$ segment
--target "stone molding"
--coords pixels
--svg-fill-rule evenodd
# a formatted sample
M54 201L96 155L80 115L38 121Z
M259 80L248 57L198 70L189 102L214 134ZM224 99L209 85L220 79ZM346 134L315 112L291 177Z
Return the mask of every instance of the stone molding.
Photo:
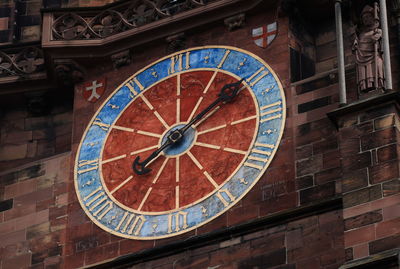
M172 7L168 10L161 8L168 0L156 1L143 0L139 1L124 1L98 8L85 8L43 9L43 22L42 45L44 49L52 47L52 56L65 58L74 57L84 57L89 49L92 57L103 57L156 40L161 40L166 38L209 23L222 20L250 10L259 5L271 6L271 4L261 0L224 0L202 1L198 0L184 1L177 1L183 6L174 11ZM139 9L144 15L138 17ZM76 50L77 46L81 49Z

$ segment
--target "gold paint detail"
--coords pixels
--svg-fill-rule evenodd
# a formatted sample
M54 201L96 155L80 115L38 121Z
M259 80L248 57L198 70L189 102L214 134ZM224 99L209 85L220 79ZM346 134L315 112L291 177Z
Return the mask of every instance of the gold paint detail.
M119 160L125 158L126 158L127 155L125 153L124 155L116 156L116 157L105 160L104 159L101 163L103 164L114 161Z
M99 220L100 220L113 208L113 204L112 201L108 201L102 205L93 215L96 216L101 212L103 211L103 213L102 213L96 218ZM108 207L107 208L107 209L104 208Z
M210 132L218 130L226 127L227 125L226 124L218 126L208 129L198 132L198 135L204 134Z
M179 207L179 201L180 197L179 192L179 186L176 186L175 189L175 206L177 210Z
M115 229L117 232L119 230L122 224L125 220L128 215L128 212L125 212L122 218Z
M218 71L215 71L210 79L203 92L203 94L206 94L208 91L211 85L215 78L218 73Z
M203 206L201 206L202 215L205 217L207 217L208 216L207 209Z
M112 125L111 128L113 129L122 130L120 131L134 132L134 129L120 126L114 125Z
M216 149L218 150L222 147L215 145L210 144L199 142L195 142L194 145L205 147L213 149Z
M140 95L140 96L142 99L150 109L150 110L154 110L154 108L150 102L144 95Z
M264 162L264 163L268 161L268 159L264 158L257 157L253 156L249 156L248 158L249 160L253 160L257 161Z
M217 68L220 69L223 65L226 60L226 59L231 51L230 50L226 50L224 55L222 59L218 65Z
M116 105L110 104L106 105L112 108L110 109L119 109L120 107Z
M271 149L274 149L275 146L273 144L269 144L259 143L257 142L253 145L257 146L264 147Z
M122 233L125 233L127 229L128 228L130 223L135 216L134 214L131 214L125 224L121 230Z
M203 173L211 184L215 187L213 188L218 188L219 186L207 171L204 171Z
M201 164L199 162L189 150L187 153L187 154L192 160L195 164L200 170L203 170L203 168Z
M142 92L144 89L143 85L140 83L136 77L132 78L134 79L129 80L126 84L126 85L130 91L130 97L132 98L139 94L138 93L134 88L135 83L139 88Z
M99 187L93 191L85 197L84 197L83 201L86 201L90 198L95 194L100 191L101 191L102 187L101 186Z
M193 126L196 128L200 125L206 120L210 117L216 112L220 109L220 106L216 106L218 107L215 107L212 111L207 114L198 122Z
M180 156L176 157L176 165L175 169L176 167L175 171L176 181L178 184L180 180L180 159L179 157Z
M267 75L269 74L269 72L268 70L264 71L265 67L263 66L255 72L252 76L245 80L249 83L251 84L248 84L252 87L256 84L263 78ZM256 79L253 81L251 80ZM258 74L262 73L261 74L261 75Z
M167 163L169 159L170 158L166 157L162 165L158 171L154 179L153 178L152 184L155 184L160 176Z
M282 108L278 108L271 110L261 113L261 116L263 116L277 112L282 111Z
M270 90L274 89L275 85L272 85L272 86L266 89L262 92L262 95L264 95L268 93L270 92L268 91L272 91Z
M177 74L177 96L180 96L181 92L181 79L180 74Z
M282 114L278 114L278 115L266 118L267 119L261 119L260 122L261 123L267 122L272 120L277 119L282 117Z
M154 78L158 78L158 74L154 69L150 69L153 71L151 74Z
M94 159L96 160L79 160L78 165L78 167L88 166L92 166L91 167L77 171L79 172L76 173L80 174L94 170L98 169L98 159Z
M247 60L247 58L243 58L243 61L239 63L239 65L237 69L238 70L242 69L241 68L241 66L242 68Z
M158 145L153 145L155 146L152 146L138 150L130 153L130 155L135 155L152 149L158 148Z
M146 219L143 215L139 215L137 216L136 216L134 221L129 230L128 233L129 234L139 235L142 228L146 220Z
M271 154L271 152L263 150L256 149L252 149L251 152L254 153L265 155L270 156Z
M261 107L260 109L263 110L276 106L278 106L282 104L282 101L277 101L279 102L272 103Z
M186 54L186 64L185 68L186 70L190 69L190 51L187 51Z
M150 132L138 130L137 133L139 134L153 137L160 138L162 137L162 135Z
M226 147L222 149L225 151L239 154L245 155L248 153L245 151L239 150Z
M244 122L254 119L258 118L257 117L257 115L252 115L254 116L250 116L246 118L235 121L230 123L230 125L234 125Z
M248 182L244 179L246 178L240 178L239 181L241 184L248 185Z
M134 177L131 175L130 176L115 188L111 191L111 195L112 194L114 193L127 183Z
M110 126L110 124L106 124L101 121L102 120L98 118L97 117L93 123L93 125L95 125L99 126L102 130L107 131L108 131L108 130Z
M264 169L263 168L263 166L257 165L252 163L246 162L245 161L244 166L250 167L260 170Z
M188 228L187 221L187 212L180 211L176 213L168 215L168 229L167 233L169 233L169 234L173 232L173 226L175 226L175 232L177 232L181 230L182 229L184 230ZM182 221L182 222L180 221L181 219Z
M138 208L138 210L139 212L142 208L144 204L152 190L152 187L150 187L147 191L144 198L142 200Z
M166 122L157 111L154 111L154 115L156 116L166 129L169 129L170 127Z
M203 59L205 63L208 63L208 61L210 58L210 52L207 53L207 54Z
M216 195L221 201L224 205L226 207L236 199L228 190L229 189L225 188L220 190L216 193ZM226 199L225 196L221 195L224 193L229 199Z
M180 98L177 98L176 107L176 122L180 122Z
M178 54L180 55L175 55L170 58L170 66L168 69L168 74L170 75L183 70L183 54ZM187 71L190 67L190 51L187 51L185 54L185 68ZM178 67L176 70L175 67L176 63L178 63Z
M194 116L194 115L203 99L203 97L200 97L197 102L190 115L188 121L191 121Z
M89 142L84 145L86 145L92 147L97 144L98 144L97 140L96 142Z

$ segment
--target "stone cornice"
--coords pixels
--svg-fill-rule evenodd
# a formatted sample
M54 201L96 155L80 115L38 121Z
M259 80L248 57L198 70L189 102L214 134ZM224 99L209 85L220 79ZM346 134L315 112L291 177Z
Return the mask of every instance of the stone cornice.
M182 32L241 13L248 11L261 3L267 5L266 1L258 0L215 0L203 5L198 5L190 9L185 10L172 15L164 12L164 16L157 7L153 7L157 15L157 19L153 19L148 22L139 25L130 19L120 11L120 7L116 4L105 6L101 8L55 9L43 9L43 22L42 47L50 52L52 57L73 58L87 57L89 51L91 57L99 57L108 56L115 53L156 40L165 38L172 35ZM200 0L192 0L192 2L198 3ZM143 0L144 2L149 3L149 0ZM129 3L125 1L120 5ZM85 22L81 20L85 17ZM107 29L106 24L110 26ZM70 27L65 26L67 23Z

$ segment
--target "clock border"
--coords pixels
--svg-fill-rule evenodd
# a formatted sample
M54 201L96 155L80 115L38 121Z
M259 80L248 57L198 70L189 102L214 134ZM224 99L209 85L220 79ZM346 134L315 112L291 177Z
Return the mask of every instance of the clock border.
M84 211L86 216L100 228L114 235L125 238L140 240L154 240L168 238L189 232L210 222L225 213L242 199L257 183L264 174L275 156L282 138L285 127L286 119L286 99L284 89L278 76L274 70L260 57L249 51L239 48L231 46L210 45L204 46L194 47L170 54L150 63L136 72L119 85L116 89L112 91L93 115L91 119L87 124L84 132L81 137L76 153L74 165L74 182L75 192L78 198L81 207ZM258 61L267 68L270 73L274 78L275 82L278 86L282 103L282 112L279 134L274 148L271 152L271 156L265 164L250 186L239 195L236 200L220 210L213 216L190 227L179 231L156 236L148 236L144 237L125 234L114 230L100 222L84 205L82 194L79 190L77 177L78 171L77 166L79 159L79 154L85 138L94 121L100 112L111 98L124 86L135 77L158 63L184 53L197 50L203 50L205 49L223 49L236 51L248 55ZM253 98L258 105L256 109L257 113L257 126L251 144L251 148L255 147L254 143L260 126L260 106L252 88L246 83L246 87L251 89L251 94ZM131 103L135 101L139 94L149 89L156 84L175 75L184 73L186 71L180 70L153 83L144 89L128 103L116 118L119 118L122 113ZM248 150L242 161L231 175L220 185L220 189L229 181L230 181L235 173L243 166L243 162L247 159L250 150ZM239 77L228 71L215 67L213 68L202 68L190 69L187 71L214 70L221 72L226 73L233 77ZM178 212L183 209L190 208L204 199L204 197L197 201L183 207L178 210L171 210L165 212ZM104 189L107 189L107 197L115 202L108 194L108 189L104 186L101 171L101 166L99 163L99 171L101 184ZM135 211L134 214L141 215L162 215L160 214L151 214L151 212L137 214ZM99 157L103 152L104 142L101 147L101 151ZM127 212L133 213L132 211L121 208ZM216 193L213 191L208 197ZM104 140L108 137L108 133Z

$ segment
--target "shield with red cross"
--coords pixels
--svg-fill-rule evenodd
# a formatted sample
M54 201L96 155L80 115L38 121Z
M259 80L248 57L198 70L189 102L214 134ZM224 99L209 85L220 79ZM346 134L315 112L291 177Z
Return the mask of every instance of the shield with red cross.
M94 103L99 99L104 92L106 88L106 78L102 78L91 81L85 82L81 87L83 97L88 101Z
M252 30L252 36L254 41L256 45L260 47L265 48L274 40L277 34L277 21L272 23L265 26L259 27Z

